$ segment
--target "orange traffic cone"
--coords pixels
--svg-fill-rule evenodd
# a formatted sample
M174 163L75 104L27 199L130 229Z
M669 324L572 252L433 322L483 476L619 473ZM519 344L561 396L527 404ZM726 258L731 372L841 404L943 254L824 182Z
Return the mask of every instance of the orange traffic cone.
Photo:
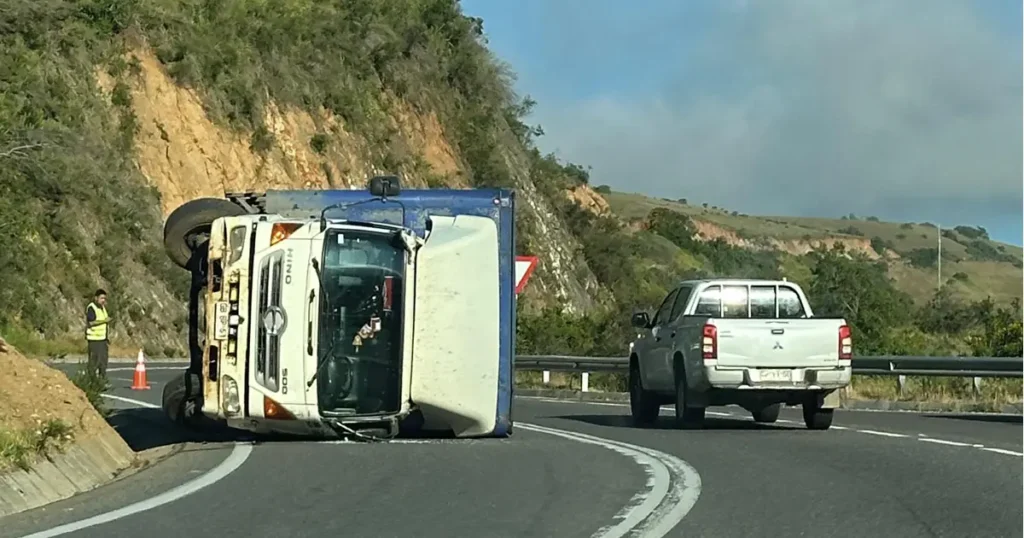
M145 365L145 358L142 350L140 349L133 378L133 383L131 387L132 390L147 390L151 388L147 380L147 375Z

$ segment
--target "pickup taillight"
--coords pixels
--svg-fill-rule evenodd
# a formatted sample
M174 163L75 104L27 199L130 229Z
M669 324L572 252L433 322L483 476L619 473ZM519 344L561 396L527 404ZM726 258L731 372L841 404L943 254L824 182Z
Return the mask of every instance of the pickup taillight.
M704 360L712 360L717 359L717 329L714 325L708 324L703 325L702 338L702 355Z
M839 360L852 360L852 337L850 328L846 325L841 325L839 328Z

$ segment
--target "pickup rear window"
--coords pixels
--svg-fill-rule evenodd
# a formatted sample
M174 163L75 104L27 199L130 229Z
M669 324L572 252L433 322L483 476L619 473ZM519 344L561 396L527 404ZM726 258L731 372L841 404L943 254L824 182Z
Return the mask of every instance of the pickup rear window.
M791 319L805 317L805 312L797 292L790 286L759 285L749 286L716 286L709 287L702 292L695 308L694 314L700 316L711 316L723 318L766 319Z

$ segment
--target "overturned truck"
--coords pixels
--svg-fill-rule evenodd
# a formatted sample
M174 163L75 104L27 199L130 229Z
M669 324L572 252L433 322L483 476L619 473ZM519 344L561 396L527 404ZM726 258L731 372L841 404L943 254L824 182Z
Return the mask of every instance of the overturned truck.
M211 420L260 434L379 439L405 434L429 433L465 437L503 437L511 434L512 378L515 335L514 236L514 192L502 189L401 191L397 177L373 177L367 190L285 190L196 199L173 210L164 226L164 241L169 257L193 276L189 304L190 367L163 389L163 409L171 420L193 426Z

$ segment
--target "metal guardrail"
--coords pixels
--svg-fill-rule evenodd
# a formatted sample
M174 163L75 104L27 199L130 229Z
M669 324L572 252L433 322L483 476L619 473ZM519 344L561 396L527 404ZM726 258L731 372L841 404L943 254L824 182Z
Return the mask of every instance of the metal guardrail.
M980 391L981 379L987 377L1024 377L1024 358L1016 357L950 357L928 356L857 356L851 362L854 375L896 376L898 388L902 393L907 376L927 376L972 377L975 391ZM551 371L583 373L582 389L585 393L589 388L589 372L628 372L629 357L585 357L554 355L517 355L515 363L515 369L533 371L544 371L544 383L548 382Z

